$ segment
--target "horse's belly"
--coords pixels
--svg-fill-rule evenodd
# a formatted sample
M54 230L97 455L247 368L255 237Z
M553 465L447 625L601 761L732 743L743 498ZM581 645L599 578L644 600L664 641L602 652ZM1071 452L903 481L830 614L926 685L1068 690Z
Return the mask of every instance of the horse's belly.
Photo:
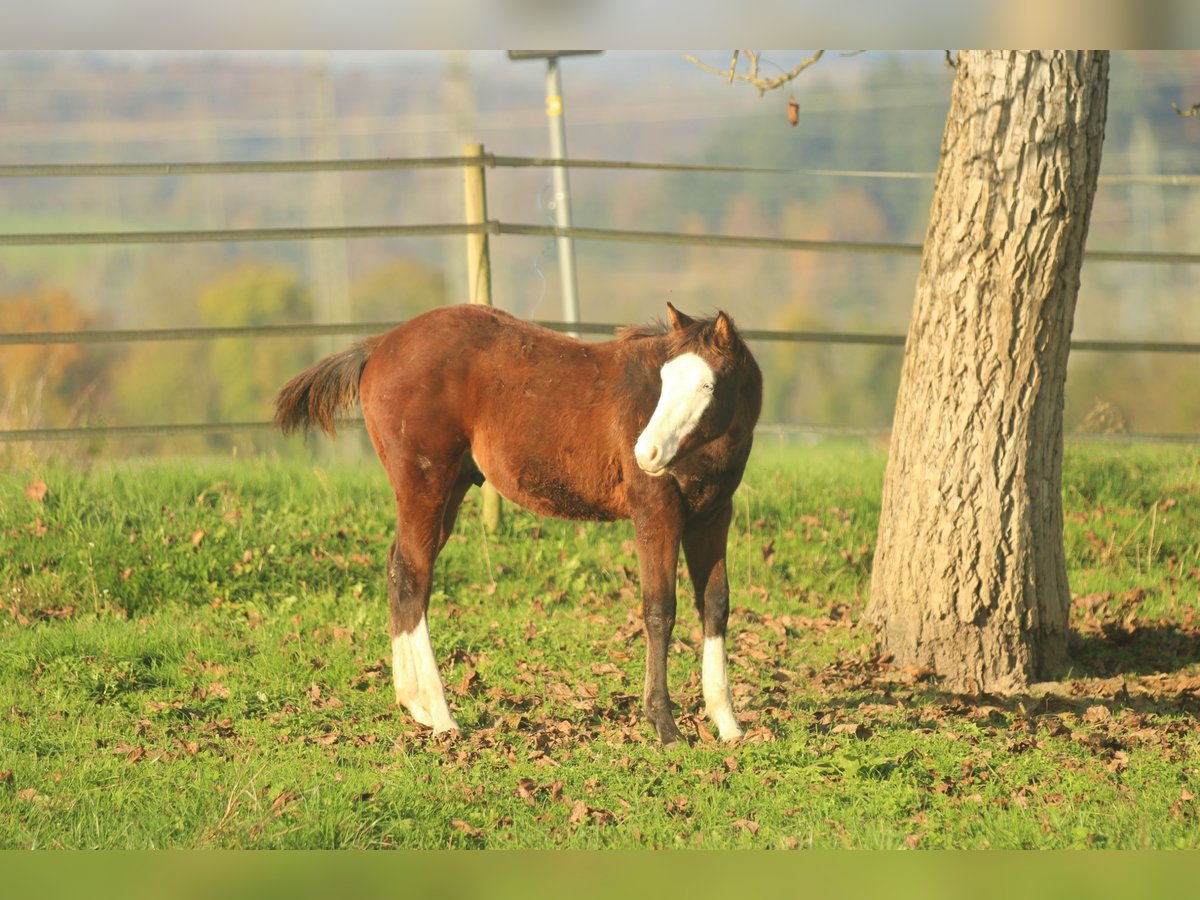
M476 464L486 479L507 499L539 515L573 520L610 521L626 517L622 505L624 492L608 478L599 477L583 486L584 480L548 460L532 459L514 464L491 458L487 452L472 451Z
M518 477L518 502L537 514L566 519L597 521L612 521L618 517L613 509L596 498L586 496L566 482L547 473L531 470Z

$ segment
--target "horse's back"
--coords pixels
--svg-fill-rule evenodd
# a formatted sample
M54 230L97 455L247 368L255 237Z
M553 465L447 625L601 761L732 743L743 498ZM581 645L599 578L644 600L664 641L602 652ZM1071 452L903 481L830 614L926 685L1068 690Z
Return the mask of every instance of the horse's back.
M390 458L456 459L469 450L481 472L511 499L537 512L569 518L610 519L626 514L617 486L622 479L618 462L620 423L614 409L614 386L621 374L609 346L582 342L489 307L462 305L434 309L413 319L384 336L364 371L361 394L364 417L386 467Z

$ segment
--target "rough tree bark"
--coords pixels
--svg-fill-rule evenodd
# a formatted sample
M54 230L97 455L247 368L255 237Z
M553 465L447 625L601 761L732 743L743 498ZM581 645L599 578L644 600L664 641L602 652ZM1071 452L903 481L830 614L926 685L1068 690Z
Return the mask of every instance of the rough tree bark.
M1063 388L1082 256L1097 181L1106 113L1109 56L1102 51L1022 52L977 51L960 53L903 367L886 477L867 620L877 628L882 647L898 665L931 666L950 690L1010 693L1054 674L1065 660L1069 595L1063 548L1061 494Z

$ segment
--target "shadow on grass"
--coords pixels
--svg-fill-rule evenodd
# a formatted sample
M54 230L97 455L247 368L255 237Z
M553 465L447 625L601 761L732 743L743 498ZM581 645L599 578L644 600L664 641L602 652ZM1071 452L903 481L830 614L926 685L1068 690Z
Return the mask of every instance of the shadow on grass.
M1069 647L1069 656L1075 675L1105 678L1120 675L1142 675L1172 673L1200 662L1200 629L1171 623L1159 623L1129 628L1119 624L1107 623L1096 633L1083 634L1072 632Z
M1165 622L1143 625L1107 622L1092 632L1071 632L1067 668L1056 681L1042 683L1015 695L967 694L944 689L935 675L912 682L897 680L895 671L885 663L845 660L829 668L840 671L841 687L832 687L826 707L842 709L900 701L912 706L929 705L944 715L978 720L981 715L1001 725L1005 718L1019 716L1034 721L1066 712L1081 716L1099 705L1116 715L1123 711L1155 716L1187 716L1200 720L1200 674L1194 667L1200 660L1200 628Z

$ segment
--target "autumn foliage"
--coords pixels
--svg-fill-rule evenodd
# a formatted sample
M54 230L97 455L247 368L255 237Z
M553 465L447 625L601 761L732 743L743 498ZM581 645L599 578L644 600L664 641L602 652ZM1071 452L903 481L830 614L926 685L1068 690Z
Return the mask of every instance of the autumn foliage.
M0 428L30 427L49 424L62 425L86 419L90 410L103 395L107 385L106 370L107 354L82 344L7 345L0 355ZM0 300L0 333L85 331L102 325L100 317L86 310L74 297L59 289L46 287Z

